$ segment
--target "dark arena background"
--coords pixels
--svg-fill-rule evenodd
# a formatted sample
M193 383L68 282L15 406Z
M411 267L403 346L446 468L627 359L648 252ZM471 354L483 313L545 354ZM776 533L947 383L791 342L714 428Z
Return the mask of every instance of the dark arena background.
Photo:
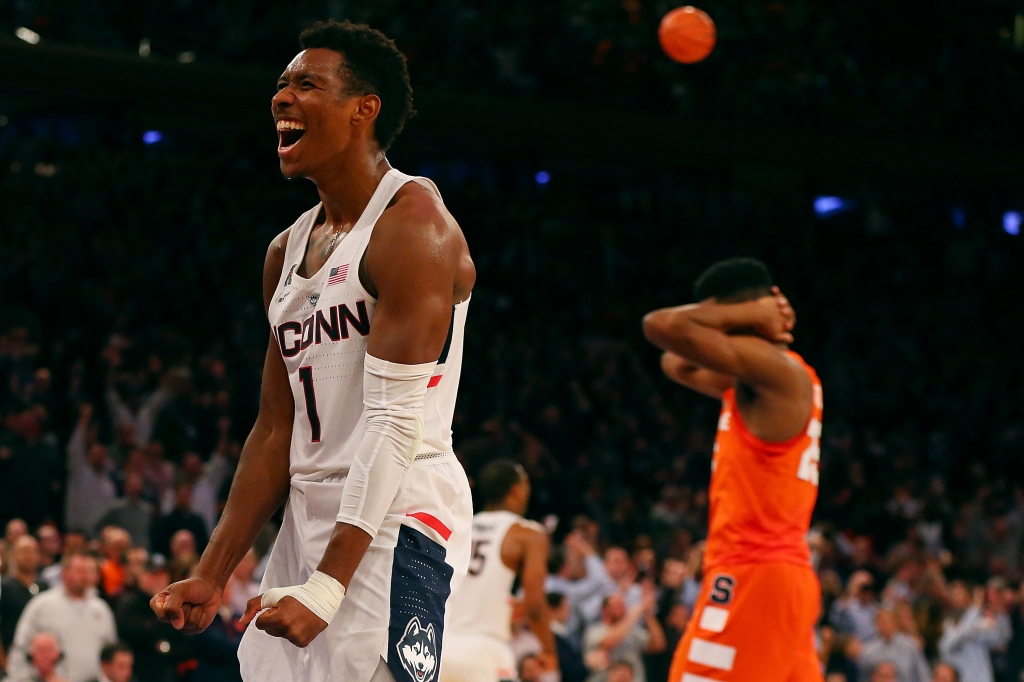
M828 682L948 681L1019 682L1024 665L1024 263L1024 5L1017 0L950 2L702 0L719 33L713 54L696 65L673 63L658 46L657 22L679 3L656 0L360 0L103 2L98 0L5 0L0 7L0 518L3 525L0 633L4 652L45 658L40 641L18 650L19 615L40 588L60 589L60 555L88 551L100 559L96 587L114 615L117 636L132 652L138 682L237 680L238 618L253 595L277 526L269 526L230 583L233 594L213 629L185 638L147 610L148 597L192 570L222 509L238 455L255 417L268 332L259 283L268 243L318 200L313 184L280 176L270 105L277 76L298 50L297 33L318 18L364 22L392 37L408 59L417 111L387 157L397 169L433 178L467 238L477 269L454 432L456 452L471 478L490 459L509 456L523 464L534 486L529 516L548 524L557 554L608 593L657 590L656 618L666 638L626 674L584 634L602 611L570 603L581 670L562 672L562 680L662 682L697 596L718 405L665 380L640 322L650 309L692 302L693 279L717 259L749 255L765 261L798 313L794 348L819 370L826 398L818 499L810 538L823 606L815 638ZM522 682L544 681L523 615L512 624ZM970 656L950 645L965 588L983 623L961 636Z

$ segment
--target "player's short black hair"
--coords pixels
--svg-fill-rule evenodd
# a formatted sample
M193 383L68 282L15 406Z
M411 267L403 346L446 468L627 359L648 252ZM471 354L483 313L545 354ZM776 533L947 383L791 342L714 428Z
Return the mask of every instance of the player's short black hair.
M113 643L109 643L103 646L100 653L100 661L108 664L112 662L117 653L124 653L133 654L132 650L126 643L119 641Z
M561 607L566 597L563 593L557 592L548 592L546 595L546 601L550 609L557 609Z
M711 298L732 303L753 300L770 294L774 283L767 266L761 261L751 258L730 258L716 263L703 272L696 280L693 291L696 300L701 301Z
M368 25L330 19L326 21L317 21L301 32L299 42L303 49L323 48L332 50L342 55L344 74L347 85L346 96L374 94L381 99L381 108L375 123L374 133L381 151L387 151L403 127L407 119L414 114L411 84L405 56L390 38Z
M477 477L477 489L479 493L480 500L485 506L500 503L505 500L512 488L523 480L525 473L521 465L510 459L502 458L491 461L482 468Z

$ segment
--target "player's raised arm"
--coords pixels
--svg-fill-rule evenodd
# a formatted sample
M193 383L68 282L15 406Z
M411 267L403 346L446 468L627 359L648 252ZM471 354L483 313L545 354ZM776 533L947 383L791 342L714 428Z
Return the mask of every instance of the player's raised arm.
M720 303L710 300L697 304L659 310L645 316L643 326L646 337L657 346L682 358L693 365L722 375L734 377L751 386L784 387L803 373L799 366L777 351L774 343L789 344L792 340L785 316L775 295L741 303Z
M264 366L259 411L253 428L243 447L225 509L193 576L170 586L151 600L151 606L161 619L188 633L201 632L211 623L219 607L224 587L233 570L253 544L257 535L272 515L285 502L289 487L289 453L294 407L286 371L276 339L271 334ZM269 305L281 274L287 235L287 230L272 241L266 257L263 276L263 292L265 307Z
M670 351L665 351L661 358L661 368L666 377L673 381L710 397L720 399L725 390L733 386L735 381L735 377L703 368Z

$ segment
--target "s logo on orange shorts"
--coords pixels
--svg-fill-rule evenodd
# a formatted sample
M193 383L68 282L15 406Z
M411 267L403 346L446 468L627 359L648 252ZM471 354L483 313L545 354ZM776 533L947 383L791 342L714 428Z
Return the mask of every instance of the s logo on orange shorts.
M711 592L709 597L709 601L718 605L727 605L732 602L736 581L733 576L726 574L719 574L713 579Z

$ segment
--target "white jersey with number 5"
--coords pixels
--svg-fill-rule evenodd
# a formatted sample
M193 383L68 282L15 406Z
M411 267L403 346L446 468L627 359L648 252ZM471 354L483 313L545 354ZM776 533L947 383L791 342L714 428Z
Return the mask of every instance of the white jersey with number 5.
M468 633L488 636L503 642L511 641L512 589L517 573L506 566L501 557L502 544L509 529L514 525L523 525L543 530L541 526L509 511L478 512L473 518L472 533L472 552L467 577L453 599L449 627L454 632Z
M290 228L282 272L267 314L288 372L295 405L290 454L290 474L294 480L312 480L349 469L364 432L363 403L363 365L376 301L360 283L359 266L375 225L400 188L412 180L439 195L435 185L426 178L408 176L392 169L383 177L366 208L350 232L344 236L321 269L307 280L296 273L306 253L309 236L322 210L321 204L303 214ZM464 328L469 299L453 307L448 337L426 394L422 442L417 455L452 452L452 422L461 370Z

